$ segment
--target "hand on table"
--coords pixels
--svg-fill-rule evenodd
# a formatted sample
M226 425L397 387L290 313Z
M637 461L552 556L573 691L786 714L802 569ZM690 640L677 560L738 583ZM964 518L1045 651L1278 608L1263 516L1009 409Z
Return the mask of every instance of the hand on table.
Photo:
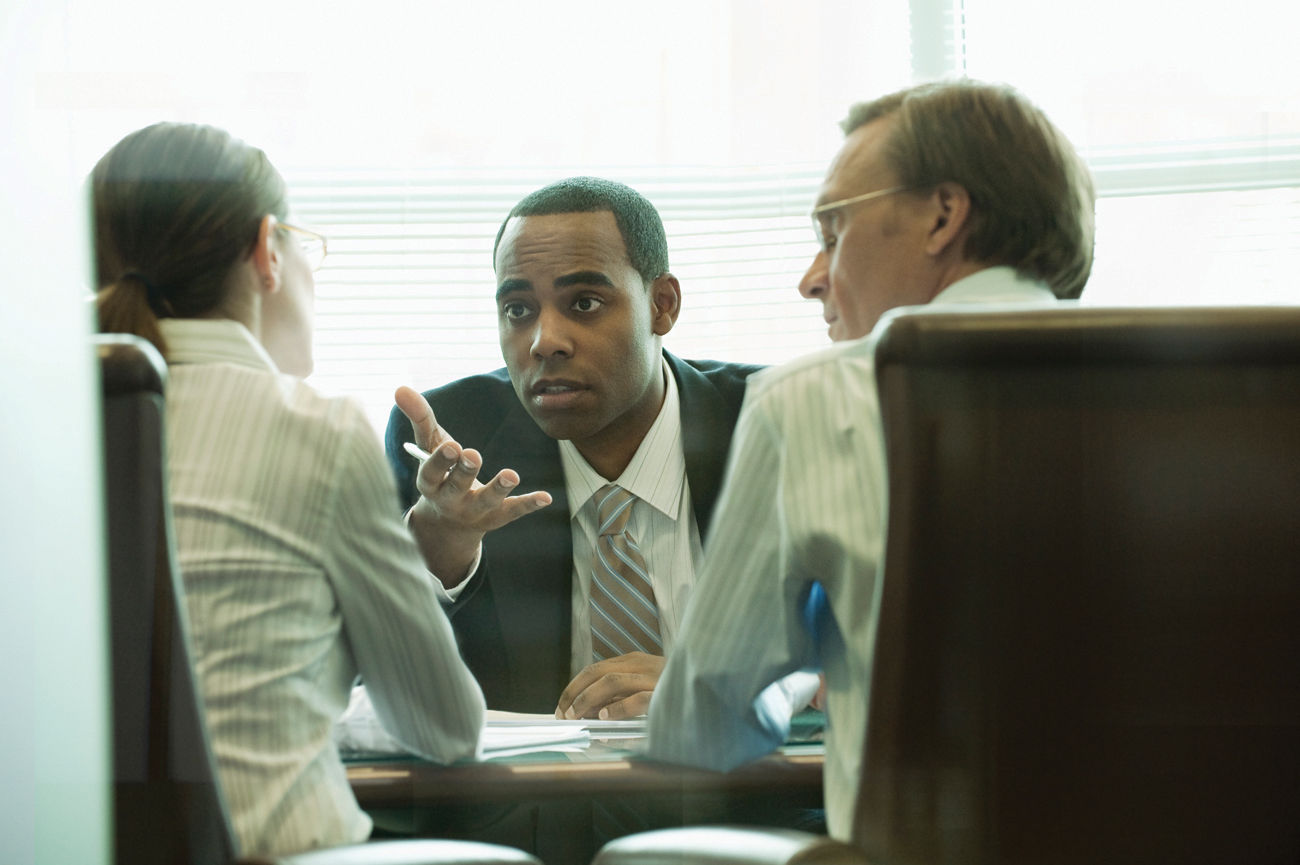
M582 670L569 684L560 696L555 713L557 719L597 718L601 720L623 720L646 714L652 693L664 668L665 660L662 656L635 652L593 663Z
M394 401L411 422L416 445L431 455L420 464L416 480L420 498L410 512L410 525L424 556L428 568L450 589L466 578L485 534L550 504L551 496L542 490L519 496L507 495L521 482L518 474L510 469L503 469L485 485L476 479L483 460L476 450L463 448L439 425L427 401L414 389L403 386L396 390Z

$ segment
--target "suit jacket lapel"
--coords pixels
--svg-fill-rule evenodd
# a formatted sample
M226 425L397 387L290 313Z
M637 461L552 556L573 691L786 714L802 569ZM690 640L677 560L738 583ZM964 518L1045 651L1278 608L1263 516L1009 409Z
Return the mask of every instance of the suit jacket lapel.
M552 495L552 504L537 512L520 518L490 534L492 548L508 555L510 561L521 563L512 574L501 569L496 561L486 562L492 570L493 596L514 678L510 691L518 696L546 694L553 701L568 682L571 647L571 604L572 540L567 492L557 443L544 434L521 406L514 406L483 450L485 458L481 479L489 479L505 466L516 470L522 479L516 493L544 489ZM556 681L538 681L537 671L558 670Z
M733 430L727 415L725 400L713 383L699 371L670 353L664 352L679 387L683 444L686 469L696 520L702 540L706 537L712 514L721 486Z

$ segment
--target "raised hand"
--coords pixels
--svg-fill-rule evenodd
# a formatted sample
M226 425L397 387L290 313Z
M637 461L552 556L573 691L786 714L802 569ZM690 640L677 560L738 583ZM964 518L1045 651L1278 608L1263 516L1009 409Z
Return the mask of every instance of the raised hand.
M543 490L515 497L508 494L521 482L518 474L510 469L503 469L485 485L476 479L483 460L476 450L463 448L438 423L427 401L414 389L403 386L395 392L395 402L412 424L416 445L430 455L421 462L415 485L421 497L410 510L410 525L430 571L440 579L446 588L452 588L468 577L483 537L487 533L551 503L551 496Z

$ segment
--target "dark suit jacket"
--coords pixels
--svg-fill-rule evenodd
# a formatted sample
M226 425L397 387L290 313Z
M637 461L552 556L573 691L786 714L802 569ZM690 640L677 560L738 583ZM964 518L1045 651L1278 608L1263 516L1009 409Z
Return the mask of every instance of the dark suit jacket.
M551 712L570 678L572 547L570 513L558 445L535 424L518 400L504 368L491 373L469 377L424 393L438 420L462 446L478 449L484 458L479 479L486 481L503 468L515 468L522 481L515 494L545 489L554 498L551 505L486 535L481 563L469 586L448 612L464 658L482 686L489 708L528 712ZM761 367L706 361L684 361L664 352L679 389L686 472L700 535L706 536L748 376ZM402 449L403 442L414 440L411 425L399 409L393 409L385 437L387 456L397 479L404 509L415 503L417 461Z

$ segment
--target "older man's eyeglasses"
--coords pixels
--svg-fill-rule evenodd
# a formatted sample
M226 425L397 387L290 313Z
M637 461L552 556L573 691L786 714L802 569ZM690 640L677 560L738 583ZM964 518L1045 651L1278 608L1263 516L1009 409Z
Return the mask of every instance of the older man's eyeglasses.
M834 239L826 227L829 223L829 214L849 206L905 191L909 188L905 186L896 186L830 202L815 207L811 212L811 221L820 249L824 252L829 250L829 245Z
M277 226L291 234L298 244L310 269L314 272L320 268L327 254L327 242L324 236L316 232L281 221Z

